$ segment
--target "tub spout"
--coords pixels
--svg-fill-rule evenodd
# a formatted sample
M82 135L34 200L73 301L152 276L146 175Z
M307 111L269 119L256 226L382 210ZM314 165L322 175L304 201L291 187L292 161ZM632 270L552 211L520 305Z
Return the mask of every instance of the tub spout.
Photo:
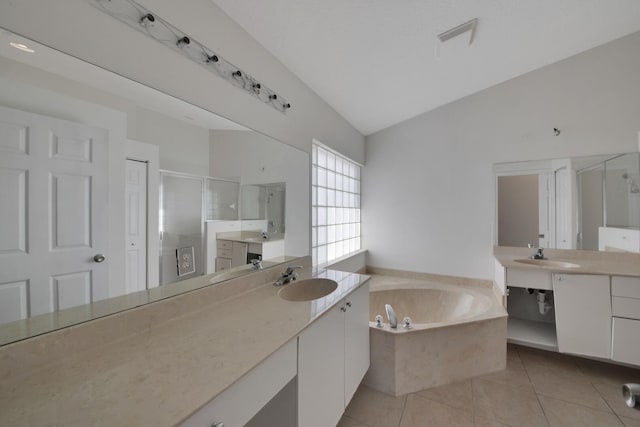
M397 318L395 312L390 304L385 304L385 308L390 327L396 329L397 327Z

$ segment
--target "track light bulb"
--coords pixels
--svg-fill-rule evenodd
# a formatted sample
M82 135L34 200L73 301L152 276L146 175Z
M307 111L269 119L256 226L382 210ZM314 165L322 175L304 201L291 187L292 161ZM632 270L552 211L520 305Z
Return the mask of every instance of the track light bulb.
M190 37L184 36L177 41L177 46L181 48L185 48L189 46L191 42L189 38Z
M150 13L148 13L141 17L140 22L141 25L146 28L153 26L155 22L155 17Z

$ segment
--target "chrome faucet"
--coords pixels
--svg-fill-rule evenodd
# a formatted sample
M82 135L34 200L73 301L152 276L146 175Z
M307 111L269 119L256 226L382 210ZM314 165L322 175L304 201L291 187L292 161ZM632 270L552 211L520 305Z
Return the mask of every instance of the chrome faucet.
M542 247L538 248L537 247L537 252L533 254L530 258L533 259L543 260L545 259L543 251L544 248L540 248ZM528 248L533 249L535 249L534 244L533 246L530 242L528 245Z
M253 259L251 260L252 266L251 270L259 270L263 269L263 267L260 259Z
M397 318L395 312L390 304L385 304L385 308L390 328L392 328L396 329L397 327Z
M297 276L296 269L301 269L304 267L300 266L288 266L284 272L283 272L281 277L274 283L274 286L282 286L296 280Z
M533 255L532 254L532 259L536 259L541 260L545 259L543 252L543 248L538 248L537 252Z

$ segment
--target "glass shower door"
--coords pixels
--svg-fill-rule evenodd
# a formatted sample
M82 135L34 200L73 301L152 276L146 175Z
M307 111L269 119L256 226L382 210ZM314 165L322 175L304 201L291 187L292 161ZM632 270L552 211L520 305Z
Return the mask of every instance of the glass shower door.
M203 256L204 230L203 207L204 182L202 177L193 176L161 171L161 196L160 229L161 243L160 266L160 285L162 285L204 274Z

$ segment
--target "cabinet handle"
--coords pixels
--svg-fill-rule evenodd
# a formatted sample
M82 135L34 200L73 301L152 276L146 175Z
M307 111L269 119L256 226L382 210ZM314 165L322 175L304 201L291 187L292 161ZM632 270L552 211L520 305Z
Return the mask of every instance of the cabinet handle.
M563 282L563 277L561 276L557 276L557 281L561 282L562 280Z
M346 308L347 307L344 306L340 307L340 309L341 311L346 312Z
M351 302L347 302L346 305L347 307L351 307L352 306Z

